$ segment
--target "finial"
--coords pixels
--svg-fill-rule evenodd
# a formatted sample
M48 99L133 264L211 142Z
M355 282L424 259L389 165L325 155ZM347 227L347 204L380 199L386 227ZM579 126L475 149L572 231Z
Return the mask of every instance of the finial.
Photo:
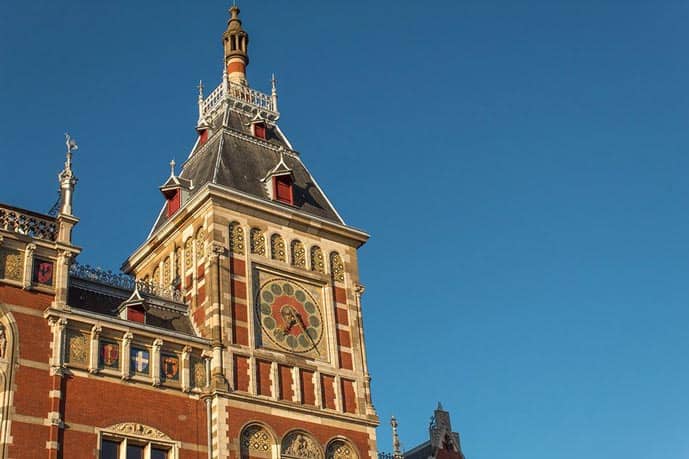
M272 106L273 111L277 112L278 110L278 106L277 85L277 81L274 73L272 73L271 84L271 100L273 107Z
M202 80L199 80L198 89L198 95L200 99L203 99L204 95L203 94L203 90L204 88Z
M443 407L440 401L439 400L436 410L443 411Z
M74 175L71 168L72 162L72 152L78 150L78 146L75 140L71 137L69 133L65 133L65 144L67 149L66 154L66 159L63 171L58 176L60 187L60 198L61 202L60 209L60 214L71 215L72 213L72 194L77 181L77 179Z
M397 459L403 457L400 449L400 443L398 433L398 423L395 417L392 415L390 423L392 428L393 442L393 457Z
M174 177L175 175L175 167L176 163L175 162L173 158L169 163L171 172L171 177Z

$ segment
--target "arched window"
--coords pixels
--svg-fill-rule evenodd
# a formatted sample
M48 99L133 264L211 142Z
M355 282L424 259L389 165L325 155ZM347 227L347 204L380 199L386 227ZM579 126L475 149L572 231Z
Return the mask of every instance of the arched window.
M163 263L163 286L168 288L171 284L172 279L171 276L171 261L170 256L166 257Z
M283 438L281 445L281 458L306 459L322 459L324 456L320 446L308 433L301 431L292 431Z
M313 246L311 249L311 270L316 272L323 273L325 272L324 265L324 259L322 249L318 246Z
M259 424L251 424L243 429L240 438L240 456L242 459L251 458L272 458L275 441L273 435L269 432L267 428Z
M185 269L190 269L193 264L193 238L189 237L184 244L184 258L185 260L184 265Z
M341 256L336 252L332 252L330 256L331 268L331 272L334 280L340 282L344 282L344 265Z
M285 245L284 241L279 234L273 234L271 237L271 258L275 260L282 261L284 262L286 260Z
M230 225L229 237L230 251L237 254L244 254L244 230L238 222L232 222Z
M199 228L196 234L196 250L197 264L205 255L205 251L206 233L203 228Z
M291 249L292 265L297 267L306 268L306 257L304 245L298 240L294 240L291 244Z
M326 459L358 459L358 455L355 449L350 442L343 439L337 439L331 440L326 449Z
M251 253L254 254L265 256L265 238L262 231L258 228L253 228L250 230L251 244Z

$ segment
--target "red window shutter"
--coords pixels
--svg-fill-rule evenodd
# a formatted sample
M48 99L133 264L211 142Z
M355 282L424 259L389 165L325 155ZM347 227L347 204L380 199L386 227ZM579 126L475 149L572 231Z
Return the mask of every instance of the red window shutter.
M199 145L203 145L208 139L208 131L209 130L205 129L199 132Z
M292 181L290 176L284 175L286 176L279 176L275 177L275 199L278 201L290 204L293 204L293 192Z
M129 306L127 309L127 319L134 322L145 323L145 313L143 308L135 306Z
M265 124L261 123L255 123L254 126L254 136L262 139L266 139L266 128Z
M181 194L179 188L172 197L168 199L167 206L167 216L169 217L173 215L180 207L180 200Z

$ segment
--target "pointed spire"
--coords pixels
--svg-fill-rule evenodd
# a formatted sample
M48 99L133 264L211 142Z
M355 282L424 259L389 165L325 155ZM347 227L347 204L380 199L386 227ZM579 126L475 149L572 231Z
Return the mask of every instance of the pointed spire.
M395 417L392 415L390 423L392 428L393 446L393 456L395 459L402 458L402 455L400 447L400 442L398 434L398 423Z
M277 86L277 81L275 77L275 76L274 72L272 75L271 82L271 99L273 107L272 108L273 111L278 112L278 105Z
M440 401L439 400L437 406L436 410L440 411L444 411L443 407Z
M248 50L248 34L243 30L241 21L239 18L240 9L234 4L230 9L230 18L228 22L228 26L223 36L223 40L225 60L224 61L230 81L244 85L247 85L246 74L246 67L249 63Z
M170 176L173 177L175 176L175 166L176 164L173 158L169 163L171 171L170 172Z

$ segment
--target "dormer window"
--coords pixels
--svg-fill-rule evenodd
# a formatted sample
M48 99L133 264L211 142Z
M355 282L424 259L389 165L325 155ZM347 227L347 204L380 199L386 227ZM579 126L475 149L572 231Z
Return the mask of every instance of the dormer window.
M293 183L291 175L287 174L283 175L273 176L274 188L274 193L273 195L275 200L288 204L293 205Z
M181 200L181 191L179 188L174 190L173 191L168 198L166 195L167 201L167 217L171 216L180 208Z
M145 323L145 312L142 306L136 305L132 305L127 307L126 315L126 319L130 321L141 323Z
M256 122L252 124L253 128L253 132L255 137L263 139L266 139L267 130L266 129L266 124L262 122Z

